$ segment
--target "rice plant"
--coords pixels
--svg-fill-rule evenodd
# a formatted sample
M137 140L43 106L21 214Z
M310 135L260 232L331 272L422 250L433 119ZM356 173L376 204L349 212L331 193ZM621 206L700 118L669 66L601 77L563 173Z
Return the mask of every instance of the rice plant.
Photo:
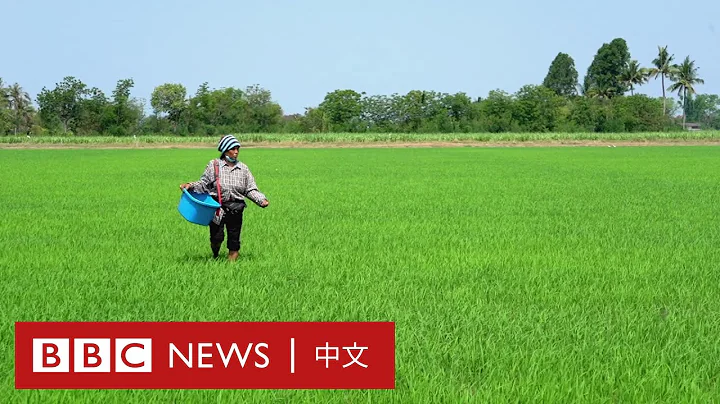
M0 266L0 402L508 402L711 402L719 400L720 312L720 226L720 148L692 146L627 148L241 149L241 156L272 203L265 211L251 204L246 213L239 261L211 260L207 228L186 223L176 210L180 183L198 178L215 149L50 150L0 150L2 224ZM394 391L14 391L14 321L395 321L397 333L397 383Z

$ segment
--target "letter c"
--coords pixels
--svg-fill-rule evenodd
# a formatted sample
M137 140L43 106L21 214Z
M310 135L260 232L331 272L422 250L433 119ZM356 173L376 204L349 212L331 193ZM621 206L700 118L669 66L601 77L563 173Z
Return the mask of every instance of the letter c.
M139 343L132 343L127 345L122 349L121 354L121 359L125 366L133 368L139 368L144 366L144 361L139 363L132 363L128 361L126 357L127 353L127 351L131 348L143 348L144 350L144 345Z

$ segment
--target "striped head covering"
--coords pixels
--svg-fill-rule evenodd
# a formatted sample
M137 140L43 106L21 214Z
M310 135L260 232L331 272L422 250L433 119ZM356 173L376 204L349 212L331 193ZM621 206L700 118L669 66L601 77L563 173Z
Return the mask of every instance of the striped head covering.
M223 137L219 140L218 146L218 150L222 153L226 152L231 149L235 147L240 147L240 144L236 138L232 135L227 135Z

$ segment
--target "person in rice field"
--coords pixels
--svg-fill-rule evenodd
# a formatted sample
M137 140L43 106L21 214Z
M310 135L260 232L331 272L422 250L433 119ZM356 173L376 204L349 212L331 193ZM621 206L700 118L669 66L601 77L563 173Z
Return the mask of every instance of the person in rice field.
M221 208L215 216L209 226L211 250L214 258L218 258L220 249L225 237L225 229L227 229L227 239L228 259L232 261L238 259L241 241L241 234L246 198L262 208L268 207L269 202L265 195L259 191L254 178L248 166L238 160L238 156L240 145L239 141L232 135L226 135L221 138L218 144L218 150L221 154L219 158L211 160L207 165L204 172L198 181L181 184L179 188L198 193L208 193L221 204ZM218 193L218 185L215 179L217 173L219 177L219 196Z

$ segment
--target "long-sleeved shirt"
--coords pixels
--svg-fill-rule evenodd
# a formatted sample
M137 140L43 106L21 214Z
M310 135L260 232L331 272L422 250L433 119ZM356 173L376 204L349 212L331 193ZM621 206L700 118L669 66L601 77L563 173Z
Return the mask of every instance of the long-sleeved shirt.
M214 159L209 162L199 181L191 182L189 190L199 193L208 193L217 199L217 190L215 182L215 173L213 161L218 160L219 176L223 203L231 201L243 201L246 197L259 206L267 197L258 190L254 177L249 169L245 164L238 161L233 167L229 166L226 161L220 159ZM225 213L222 209L219 214L215 216L214 220L218 225Z

